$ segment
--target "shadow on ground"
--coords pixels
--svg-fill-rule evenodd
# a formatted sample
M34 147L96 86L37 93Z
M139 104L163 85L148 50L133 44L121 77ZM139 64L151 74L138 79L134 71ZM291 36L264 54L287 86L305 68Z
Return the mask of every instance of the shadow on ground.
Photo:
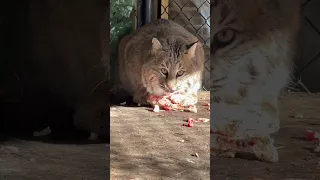
M102 180L109 179L110 175L109 166L109 140L94 141L87 140L89 133L76 130L72 124L73 111L63 108L57 108L50 106L19 106L6 104L1 106L0 145L0 179L7 180L15 179L16 180L43 180L41 179L55 180L59 179L66 180L93 179ZM41 130L47 126L51 126L52 134L42 137L33 137L33 131L37 130ZM34 111L35 108L39 111Z
M199 118L197 117L209 118L209 112L204 105L208 101L209 93L202 96L207 98L202 100L199 104L199 111L197 114L185 112L167 112L163 111L158 113L150 112L150 108L146 107L122 106L113 106L110 111L111 123L110 165L111 175L111 179L154 179L154 177L161 179L209 179L210 164L209 161L209 123L196 123L194 127L190 128L183 126L188 117ZM198 157L194 156L196 152Z

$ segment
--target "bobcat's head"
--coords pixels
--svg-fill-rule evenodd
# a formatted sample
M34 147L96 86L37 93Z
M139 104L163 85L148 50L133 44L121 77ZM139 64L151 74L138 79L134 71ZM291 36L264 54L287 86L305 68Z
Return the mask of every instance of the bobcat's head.
M150 44L150 52L147 58L149 59L147 63L145 63L142 69L142 81L148 92L155 95L161 95L175 91L185 91L189 89L199 90L201 85L201 80L203 68L203 62L199 59L203 57L203 51L201 43L198 42L188 43L184 39L175 37L168 37L170 38L161 39L153 38Z

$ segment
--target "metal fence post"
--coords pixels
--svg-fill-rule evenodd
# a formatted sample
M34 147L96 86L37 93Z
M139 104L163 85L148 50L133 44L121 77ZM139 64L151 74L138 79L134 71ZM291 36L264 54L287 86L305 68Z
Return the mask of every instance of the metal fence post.
M145 2L145 24L148 23L152 22L154 14L153 11L154 13L154 0L148 0L146 1Z
M141 1L140 12L138 16L138 23L139 27L143 26L145 24L152 22L154 18L155 13L154 12L154 0L143 0Z

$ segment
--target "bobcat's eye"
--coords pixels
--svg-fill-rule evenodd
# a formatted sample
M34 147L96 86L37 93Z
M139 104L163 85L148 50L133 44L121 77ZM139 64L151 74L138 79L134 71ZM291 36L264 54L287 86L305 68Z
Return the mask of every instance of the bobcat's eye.
M181 70L177 72L177 77L179 77L183 75L184 73L185 72Z
M165 76L168 72L165 68L161 68L161 74L162 72Z
M234 41L236 36L236 32L232 29L225 29L221 31L216 34L214 38L214 43L216 43L217 48L221 48L230 44Z

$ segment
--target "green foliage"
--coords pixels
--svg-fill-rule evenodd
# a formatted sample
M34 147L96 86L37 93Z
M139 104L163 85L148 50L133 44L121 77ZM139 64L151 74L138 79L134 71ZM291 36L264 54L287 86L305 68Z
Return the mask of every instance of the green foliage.
M120 39L124 36L132 32L133 30L133 23L131 19L130 20L130 15L133 10L132 0L111 0L110 3L111 3L110 10L110 41L111 39L110 46L110 63L111 67L110 69L111 83L114 84L115 82L115 77L117 77L117 68L116 63L118 59L118 47Z

